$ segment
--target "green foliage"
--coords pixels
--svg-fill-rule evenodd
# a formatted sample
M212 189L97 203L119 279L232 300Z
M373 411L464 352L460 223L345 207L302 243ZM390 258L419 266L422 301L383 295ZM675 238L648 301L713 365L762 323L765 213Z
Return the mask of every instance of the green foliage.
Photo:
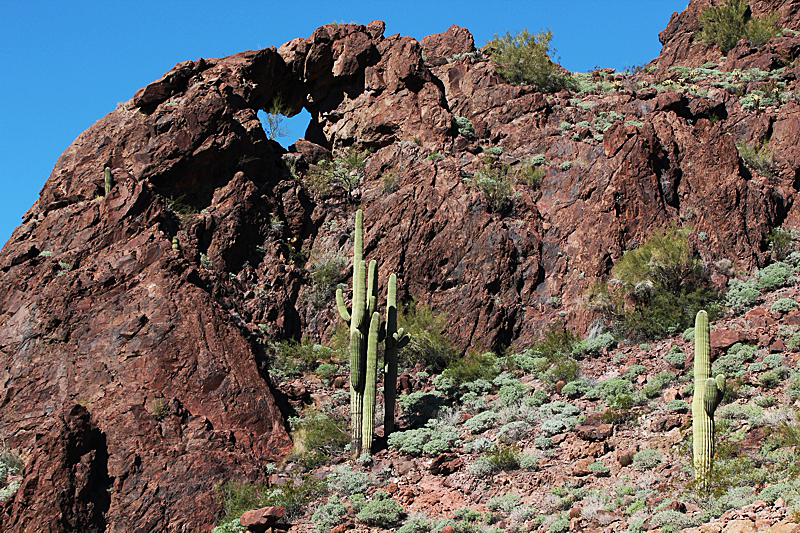
M771 312L780 313L787 313L796 309L800 307L794 299L790 298L781 298L774 302L770 309Z
M326 533L338 525L342 523L343 519L347 512L346 506L341 503L336 499L331 499L317 510L312 516L312 520L320 533Z
M509 83L517 85L534 85L540 92L555 92L564 88L574 87L574 81L569 77L561 74L558 65L552 62L550 58L550 43L552 39L552 32L548 30L535 35L525 30L513 36L508 31L504 37L497 36L487 44L484 50L489 53L496 70Z
M300 440L307 452L319 454L327 454L341 452L349 442L349 436L346 421L335 416L331 413L318 411L313 409L306 409L301 417L294 417L289 420L295 438Z
M221 523L228 523L240 517L245 511L270 506L280 506L285 508L287 512L287 518L291 520L300 516L304 506L318 498L325 491L325 482L313 478L308 474L292 483L282 486L268 487L262 484L235 482L220 483L215 489L217 499L225 511L225 516Z
M497 422L497 416L491 409L480 413L463 423L465 428L473 434L480 434L492 428Z
M481 353L470 351L464 358L454 359L443 372L443 376L449 377L459 384L463 384L480 380L484 380L488 381L493 379L500 373L500 362L494 353L490 352Z
M773 227L771 230L767 240L768 242L768 248L773 258L777 261L784 261L790 254L793 250L793 246L791 232L787 231L780 227ZM769 159L771 165L771 153L770 151Z
M625 335L636 338L659 338L683 330L693 322L695 314L701 309L706 309L713 318L721 311L716 302L719 296L711 288L704 274L702 263L688 245L688 231L673 227L653 233L639 248L627 251L612 269L613 282L595 284L589 297L593 307L615 322Z
M515 446L507 446L499 445L487 453L485 457L494 472L515 470L519 468L519 449Z
M398 360L404 366L412 367L418 363L420 363L434 373L440 372L454 360L456 352L452 344L444 335L447 325L446 316L442 313L435 313L429 308L412 300L399 314L397 320L398 328L402 328L412 336L410 342L398 351Z
M669 411L679 413L687 413L689 409L689 404L682 400L675 399L670 401L665 408Z
M728 0L724 6L706 8L700 15L700 21L702 29L698 36L698 40L707 45L716 45L725 56L741 39L748 39L754 47L760 47L780 33L777 23L777 12L759 19L748 17L748 6L746 0Z
M313 283L308 298L310 303L318 310L323 308L329 304L334 298L338 282L343 279L347 265L347 260L337 252L336 254L324 254L317 259L312 261L310 270Z
M575 344L571 350L571 355L577 359L586 356L591 356L598 355L603 351L613 348L616 344L614 337L611 333L603 333L594 338L589 338Z
M579 398L585 395L588 391L590 387L586 381L582 380L575 380L567 383L561 390L561 394L570 398Z
M475 133L474 127L472 123L468 118L460 116L454 116L453 120L459 134L470 139L474 137Z
M545 172L541 166L530 162L527 162L522 165L516 174L516 180L532 188L537 188L543 180L545 176Z
M758 287L758 280L752 279L743 282L737 279L730 279L728 283L729 288L724 297L724 305L730 308L736 313L741 313L746 311L755 305L762 295Z
M6 500L14 494L21 484L17 481L10 483L7 482L9 476L16 476L21 474L24 466L22 459L15 453L10 450L4 440L0 439L0 468L0 503Z
M516 494L511 493L500 496L497 496L489 499L486 505L489 510L495 512L509 513L521 505L520 498Z
M520 401L531 389L531 388L514 379L514 381L501 386L498 392L498 399L501 404L508 406Z
M794 277L794 268L787 263L781 262L776 262L757 270L755 275L758 282L759 289L766 291L770 291L788 285L793 285L796 281Z
M633 455L633 465L634 469L642 471L654 468L663 462L663 457L661 453L652 449L644 449Z
M432 527L430 522L425 516L411 516L397 531L397 533L429 533Z
M348 197L352 196L364 176L364 171L369 151L359 151L351 146L345 150L338 153L333 160L323 160L312 166L304 177L304 181L310 190L319 197L323 199L331 197L336 189L344 190Z
M319 363L320 359L330 359L331 351L325 346L314 344L306 337L299 343L293 340L289 340L271 345L272 356L270 360L270 374L276 378L284 378L296 376L303 372L313 371Z
M471 184L479 190L488 201L488 207L490 212L499 212L505 209L510 202L510 198L513 193L513 183L510 166L499 162L497 157L489 153L484 153L479 164L478 170L474 175L472 179Z
M770 177L773 164L773 154L774 150L769 145L768 140L764 140L760 143L756 142L750 145L743 142L737 144L737 148L742 159L760 175L766 177ZM770 237L780 241L784 238L782 235L774 234L770 233ZM789 234L789 240L791 243L791 238ZM774 230L779 228L772 228Z
M274 140L279 137L284 137L289 135L289 130L281 124L287 117L291 115L291 109L283 103L279 94L273 98L268 109L265 110L266 115L265 120L262 124L268 140Z
M594 461L596 462L590 464L588 468L590 472L591 472L597 475L602 475L607 474L611 471L606 465L599 461Z
M668 354L664 356L664 360L672 366L679 369L684 367L686 356L676 344L670 350Z
M756 350L756 346L739 343L736 343L729 348L726 354L715 361L712 368L711 373L714 376L721 374L730 377L740 377L744 375L747 369L746 363L753 360Z
M429 424L426 427L398 432L394 432L388 436L388 447L404 454L415 456L428 455L437 455L450 450L455 444L460 442L459 431L450 426Z
M339 465L327 476L327 486L329 491L344 496L348 496L358 493L363 493L370 484L369 477L366 473L354 471L347 465Z
M357 515L358 520L368 525L377 527L388 528L399 522L404 510L400 505L386 495L384 498L377 497L365 505ZM375 494L386 494L379 491Z

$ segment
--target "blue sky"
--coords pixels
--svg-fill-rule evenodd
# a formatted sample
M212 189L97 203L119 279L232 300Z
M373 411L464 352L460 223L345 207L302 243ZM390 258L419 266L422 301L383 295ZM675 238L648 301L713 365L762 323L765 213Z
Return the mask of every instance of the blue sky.
M247 50L280 45L296 37L308 37L318 26L334 22L366 24L373 20L386 21L386 35L399 34L419 38L444 31L453 24L470 29L479 48L498 33L552 29L554 47L562 65L572 71L587 71L597 66L621 69L649 62L661 52L657 34L665 28L673 12L684 10L689 0L471 1L430 0L380 1L213 1L89 1L0 0L0 18L3 22L0 45L4 53L3 78L0 87L0 110L2 138L0 145L0 245L4 244L36 198L60 155L78 135L121 103L130 99L136 90L159 78L176 63L200 58L221 57ZM293 122L291 136L280 140L284 145L303 135L306 123Z

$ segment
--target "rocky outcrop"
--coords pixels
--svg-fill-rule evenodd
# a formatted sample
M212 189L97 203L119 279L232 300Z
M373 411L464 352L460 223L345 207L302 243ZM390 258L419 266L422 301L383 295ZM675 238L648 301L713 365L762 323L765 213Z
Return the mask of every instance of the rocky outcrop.
M614 81L613 90L546 94L504 83L463 27L421 40L383 36L384 24L326 26L280 47L179 64L82 134L61 156L39 197L0 254L0 433L30 457L20 493L2 506L1 529L172 531L209 529L216 519L213 486L228 479L266 480L264 464L286 455L291 446L284 419L292 409L278 381L269 380L269 339L328 338L336 321L333 303L314 299L309 269L324 257L350 254L353 203L365 209L366 259L378 259L382 285L391 271L399 274L401 299L415 299L448 315L448 336L463 349L528 344L559 314L575 330L586 331L596 317L584 306L587 287L607 275L613 262L657 228L673 223L694 228L692 241L709 265L726 258L743 270L765 263L765 237L772 226L800 227L796 198L800 165L795 146L800 119L797 101L745 110L740 96L706 83L703 97L675 81L667 90L641 86L671 76L668 66L703 64L714 53L691 44L701 0L670 21L657 71L633 78L597 71L595 82ZM319 199L293 174L345 147L372 151L359 188ZM543 155L544 178L536 187L517 180L505 208L490 210L485 196L471 184L489 146L512 174ZM278 96L295 112L304 106L313 116L304 140L290 154L266 136L256 114ZM768 65L777 54L798 54L800 38L784 36L759 51L733 49L731 65ZM736 144L769 141L774 154L769 173L761 175L739 155ZM459 135L455 116L472 121L475 137ZM103 168L111 167L114 185L104 198ZM778 75L790 92L796 89L791 70ZM791 28L793 3L779 6ZM23 507L49 498L60 503L50 506ZM84 443L73 452L59 452L76 439Z

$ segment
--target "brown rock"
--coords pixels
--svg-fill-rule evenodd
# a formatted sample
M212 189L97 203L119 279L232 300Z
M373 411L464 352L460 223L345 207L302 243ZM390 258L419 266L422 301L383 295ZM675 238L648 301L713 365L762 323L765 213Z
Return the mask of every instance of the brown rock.
M455 529L453 527L448 525L449 526L444 526L441 531L441 533L455 533Z
M282 507L273 506L275 507L267 507L259 509L247 511L240 517L240 524L249 531L256 533L263 533L278 522L282 518L286 515L286 509Z
M432 474L437 475L448 475L461 469L465 463L455 454L442 454L433 460L429 469Z
M601 441L606 439L612 435L613 431L613 425L605 423L595 426L584 425L576 426L574 429L575 433L582 439L590 441Z
M710 333L710 338L712 349L716 351L725 351L731 346L736 343L741 342L747 339L743 332L738 330L715 330Z

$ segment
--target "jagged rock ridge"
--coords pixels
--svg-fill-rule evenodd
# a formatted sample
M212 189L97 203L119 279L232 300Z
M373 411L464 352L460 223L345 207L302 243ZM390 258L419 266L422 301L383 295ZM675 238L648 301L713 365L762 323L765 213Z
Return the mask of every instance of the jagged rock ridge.
M353 199L342 195L321 202L288 175L287 161L302 169L328 150L349 146L373 149L357 199L365 207L367 257L378 259L382 285L391 271L401 277L400 295L448 313L449 336L462 347L528 344L560 311L571 326L585 332L594 317L582 304L589 284L605 275L615 260L655 229L673 222L694 227L695 245L709 264L726 257L745 270L764 262L765 236L773 225L797 226L800 161L795 149L800 108L793 98L781 106L745 111L738 96L710 85L705 98L683 91L642 88L639 83L679 78L668 67L699 66L720 56L687 41L703 3L694 1L661 35L665 47L652 72L629 78L598 72L620 84L609 94L542 93L504 83L464 29L457 27L422 40L383 36L384 24L326 26L280 47L180 64L84 132L61 156L34 206L0 254L1 433L30 456L22 490L1 508L3 530L170 531L207 529L216 521L213 485L229 478L264 479L263 464L287 453L291 445L283 417L291 409L282 390L270 384L262 333L281 339L329 335L336 320L332 305L318 310L307 304L311 284L296 258L299 252L348 254ZM539 188L517 185L511 208L490 214L484 198L463 180L476 172L480 150L491 145L502 149L501 161L515 167L541 153L549 164ZM780 78L794 91L800 38L775 39L758 52L741 43L718 70L785 67ZM256 114L278 94L295 112L304 106L313 116L305 138L290 155L265 135ZM756 175L739 156L735 142L771 141L774 163L770 176ZM795 2L753 2L756 14L779 8L784 26L797 27ZM454 116L470 118L477 133L473 141L456 133ZM103 167L112 167L115 186L103 199ZM79 439L81 456L48 452ZM382 177L395 173L395 190L384 190ZM98 486L111 489L109 499L93 497ZM724 285L725 272L713 274Z

